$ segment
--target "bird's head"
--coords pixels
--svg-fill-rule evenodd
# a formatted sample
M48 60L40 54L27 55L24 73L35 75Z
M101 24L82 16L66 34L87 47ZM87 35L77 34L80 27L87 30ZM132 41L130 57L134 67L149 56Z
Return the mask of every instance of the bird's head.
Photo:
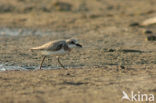
M82 48L82 45L77 42L77 40L73 39L67 39L66 42L68 44L69 48L78 48L76 47Z

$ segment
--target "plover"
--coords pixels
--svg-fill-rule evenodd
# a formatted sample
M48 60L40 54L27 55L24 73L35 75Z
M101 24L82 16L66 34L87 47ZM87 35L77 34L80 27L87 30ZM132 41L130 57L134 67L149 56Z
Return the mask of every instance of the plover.
M68 53L71 53L69 52L73 49L71 48L75 48L77 47L82 48L82 45L79 44L76 39L69 39L65 40L59 40L51 41L38 47L31 48L31 51L40 51L43 56L44 54L44 56L40 65L40 70L42 67L42 65L46 57L46 56L53 55L51 56L56 56L58 60L58 62L61 66L61 67L65 68L64 66L60 61L59 57Z

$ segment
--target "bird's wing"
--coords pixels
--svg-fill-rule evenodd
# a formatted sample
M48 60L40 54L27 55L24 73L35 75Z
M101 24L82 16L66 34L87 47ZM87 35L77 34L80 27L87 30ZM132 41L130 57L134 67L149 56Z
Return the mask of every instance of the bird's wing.
M47 50L49 50L56 51L62 49L60 48L64 48L62 47L67 43L64 41L57 41L59 42L54 42L53 45L49 46Z
M56 41L52 41L42 45L38 47L32 48L30 49L33 50L49 50L56 51L62 48L62 47L66 42L63 40L58 40Z

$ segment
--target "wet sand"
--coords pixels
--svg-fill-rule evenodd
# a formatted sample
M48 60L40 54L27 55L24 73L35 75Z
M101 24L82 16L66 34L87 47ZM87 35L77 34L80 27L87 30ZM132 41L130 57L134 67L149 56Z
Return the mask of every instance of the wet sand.
M146 70L142 68L132 68L129 70L122 70L116 71L116 68L94 68L90 69L84 68L86 69L71 69L63 70L65 69L55 70L47 70L25 71L12 71L0 72L0 80L1 78L0 84L1 82L0 91L1 95L0 99L2 103L12 103L10 102L21 103L33 102L38 103L52 103L50 102L59 103L90 103L88 102L95 103L103 103L108 102L106 103L111 103L115 101L118 103L122 102L126 103L127 101L128 100L121 101L122 93L123 90L129 94L133 91L137 94L139 90L140 92L141 93L152 94L156 95L155 91L155 87L156 79L155 81L156 76L151 69Z
M38 2L29 0L9 0L6 2L1 0L0 11L0 28L14 28L19 30L19 35L13 35L9 36L4 33L0 32L0 63L9 66L18 66L30 68L33 67L38 68L42 58L38 53L29 51L30 48L41 45L49 41L58 39L77 38L84 48L77 50L73 50L72 53L61 58L61 60L68 69L54 69L48 70L45 68L60 68L55 57L48 57L43 64L45 70L32 70L10 71L6 71L0 72L0 91L1 95L0 100L3 103L25 103L29 102L38 103L101 103L112 103L115 101L119 103L124 101L121 101L122 91L129 93L132 91L153 94L156 96L156 79L155 81L156 73L156 41L152 40L147 40L147 36L150 34L147 30L152 31L152 35L156 35L155 25L144 27L139 26L134 24L139 23L148 18L156 16L156 1L154 0L147 1L147 0L138 1L134 0L133 1L109 0L85 0L76 1L68 0L62 0L65 2L49 1L47 0ZM35 35L40 30L45 32L50 30L50 34ZM30 33L22 32L25 28L34 30ZM129 102L125 100L124 102Z

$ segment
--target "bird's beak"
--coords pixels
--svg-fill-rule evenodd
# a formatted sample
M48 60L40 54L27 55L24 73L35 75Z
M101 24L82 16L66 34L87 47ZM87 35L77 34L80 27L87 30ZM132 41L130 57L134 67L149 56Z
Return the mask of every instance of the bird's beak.
M77 43L76 46L82 48L82 45L81 45Z

